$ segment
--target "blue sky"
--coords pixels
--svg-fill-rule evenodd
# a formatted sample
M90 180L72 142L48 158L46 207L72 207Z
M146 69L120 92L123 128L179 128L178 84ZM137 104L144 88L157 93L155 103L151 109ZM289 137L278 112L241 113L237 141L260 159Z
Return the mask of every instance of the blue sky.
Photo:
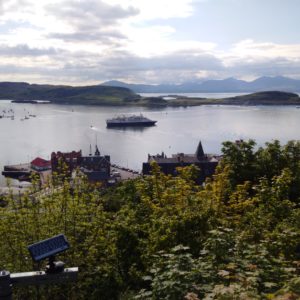
M189 18L189 22L185 22L185 20L181 20L178 30L182 32L189 32L190 27L191 38L198 39L210 40L219 44L218 45L235 43L245 39L252 39L260 42L293 43L300 40L299 29L300 22L298 13L300 9L300 2L297 0L289 0L285 1L279 0L210 0L195 4L195 13Z
M231 77L248 80L263 76L284 76L300 79L300 20L299 16L300 0L130 0L0 0L0 81L24 81L32 83L44 83L82 85L93 84L114 79L130 82L155 84L160 83L180 83L191 80L220 79Z

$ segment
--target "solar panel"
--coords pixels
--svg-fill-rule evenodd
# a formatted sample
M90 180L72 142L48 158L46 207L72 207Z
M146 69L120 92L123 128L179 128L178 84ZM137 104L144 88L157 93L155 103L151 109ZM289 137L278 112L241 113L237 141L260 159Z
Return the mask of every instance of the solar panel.
M59 234L59 235L53 237L36 243L28 246L28 249L31 255L33 260L37 262L43 259L48 258L66 250L70 247L68 242L66 238L63 234Z

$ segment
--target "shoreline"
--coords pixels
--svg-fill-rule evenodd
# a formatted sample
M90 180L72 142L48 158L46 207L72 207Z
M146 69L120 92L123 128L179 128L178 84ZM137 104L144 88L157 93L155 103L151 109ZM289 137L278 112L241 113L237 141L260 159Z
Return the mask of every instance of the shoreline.
M268 106L274 106L278 105L283 106L296 106L300 105L300 98L298 94L278 91L265 91L237 96L222 98L186 97L188 96L172 95L172 99L167 100L162 96L156 96L144 97L129 99L122 99L112 100L104 97L100 99L95 98L93 99L76 99L72 100L67 98L63 98L48 100L40 100L26 99L22 100L18 99L3 99L12 103L27 104L48 104L71 105L114 107L151 107L156 108L179 107L186 107L206 105L228 105L251 106L263 105Z

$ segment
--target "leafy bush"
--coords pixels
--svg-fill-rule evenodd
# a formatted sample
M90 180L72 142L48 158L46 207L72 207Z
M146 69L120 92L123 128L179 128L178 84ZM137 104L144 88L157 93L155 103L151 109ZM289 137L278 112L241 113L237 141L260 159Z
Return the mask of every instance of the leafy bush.
M203 186L195 184L198 170L193 166L179 169L175 178L160 172L158 165L154 164L151 175L124 182L113 188L106 189L88 183L85 177L78 174L72 180L68 173L55 174L47 186L43 187L34 178L32 187L26 194L1 196L0 219L0 233L4 242L0 243L0 266L12 272L28 271L43 268L45 263L38 265L32 263L27 250L27 245L63 232L71 244L71 248L60 256L67 266L79 266L79 281L51 287L14 289L15 299L120 299L124 300L141 299L183 299L188 300L211 299L285 299L299 299L300 249L300 162L300 143L293 141L282 147L277 140L256 150L254 140L237 144L224 142L224 157L212 179L208 178Z

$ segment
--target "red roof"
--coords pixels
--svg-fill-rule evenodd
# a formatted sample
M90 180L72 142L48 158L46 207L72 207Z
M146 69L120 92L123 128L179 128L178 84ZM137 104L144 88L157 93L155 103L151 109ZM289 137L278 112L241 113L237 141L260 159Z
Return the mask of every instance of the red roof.
M33 165L39 167L49 167L51 166L51 162L43 159L39 157L35 158L32 162L31 160L31 165Z

